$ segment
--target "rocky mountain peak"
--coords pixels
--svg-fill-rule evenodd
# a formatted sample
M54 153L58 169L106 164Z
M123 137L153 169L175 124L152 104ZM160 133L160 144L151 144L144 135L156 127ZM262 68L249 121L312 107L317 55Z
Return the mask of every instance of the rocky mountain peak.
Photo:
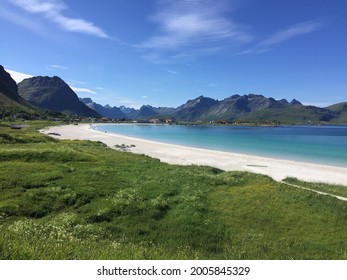
M18 84L18 91L20 96L36 106L54 111L90 117L94 116L98 116L98 113L87 106L81 101L73 90L59 77L38 76L23 80L23 81Z
M82 101L85 103L93 103L93 100L90 98L81 98L81 102Z
M294 99L289 103L292 105L302 105L302 103L295 99Z

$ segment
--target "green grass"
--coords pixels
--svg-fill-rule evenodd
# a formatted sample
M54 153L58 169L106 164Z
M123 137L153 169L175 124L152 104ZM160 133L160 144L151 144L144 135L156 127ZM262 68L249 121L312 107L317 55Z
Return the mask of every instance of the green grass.
M347 259L347 203L331 197L324 196L278 183L266 176L243 172L224 172L212 167L170 165L148 157L109 149L101 143L86 141L59 141L32 131L47 124L29 122L30 126L20 131L10 130L7 124L0 125L0 259Z
M297 185L303 187L323 192L347 198L347 186L339 185L332 185L321 183L313 183L301 181L295 178L289 178L291 177L284 179L284 182L286 182Z
M341 102L343 103L339 103L326 107L326 109L330 109L329 110L338 112L341 111L346 111L347 103L347 102Z
M17 101L7 96L0 92L0 118L8 117L14 114L18 115L16 116L26 117L30 116L35 115L36 111L34 107L29 105L26 101L22 99Z

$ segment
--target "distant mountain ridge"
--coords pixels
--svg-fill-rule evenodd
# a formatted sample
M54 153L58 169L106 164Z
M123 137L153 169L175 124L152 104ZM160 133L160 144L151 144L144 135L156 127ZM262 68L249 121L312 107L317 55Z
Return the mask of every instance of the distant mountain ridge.
M103 106L103 105L96 103L90 98L80 98L81 101L89 107L93 109L103 116L103 117L121 119L146 119L152 117L159 117L157 116L168 117L176 109L167 107L155 107L148 105L143 105L140 109L136 109L123 106L117 107L116 106L112 107L108 105Z
M50 77L37 76L30 78L24 80L18 84L18 91L21 97L36 106L54 111L88 117L100 116L96 111L90 108L80 101L76 94L62 79L56 76Z
M144 105L139 109L135 109L122 106L118 108L112 107L121 110L127 119L171 118L180 121L240 121L263 122L286 123L299 123L304 124L334 121L338 123L347 122L347 102L335 105L325 108L321 108L313 106L306 106L294 98L290 103L285 99L277 100L259 95L255 94L241 95L236 94L219 101L208 97L200 96L192 100L189 100L184 104L176 108L162 107L157 108L149 105ZM103 115L101 108L106 108L99 104L98 107L93 106L99 113Z
M118 119L127 118L126 114L125 114L118 108L116 106L112 107L108 105L104 106L94 102L91 98L80 98L81 101L90 108L94 110L102 116L105 117L109 118L113 118Z
M276 100L273 98L268 98L261 95L251 94L241 96L236 94L220 101L214 100L201 96L177 108L175 112L174 116L182 117L182 111L189 109L194 114L186 114L184 117L185 120L194 121L240 121L263 122L286 123L305 123L307 124L334 121L338 122L342 111L333 111L328 108L321 108L313 106L305 106L294 98L290 103L286 99ZM198 109L203 105L203 110Z

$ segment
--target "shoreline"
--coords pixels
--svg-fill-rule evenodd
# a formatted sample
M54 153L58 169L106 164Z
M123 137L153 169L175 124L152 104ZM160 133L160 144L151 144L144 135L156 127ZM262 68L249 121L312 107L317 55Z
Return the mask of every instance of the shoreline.
M310 163L314 164L330 166L338 167L347 168L347 161L341 161L337 162L329 158L327 159L318 158L315 160L311 157L294 155L295 156L290 155L288 152L285 154L269 153L269 151L259 153L258 151L238 150L234 148L224 147L219 146L218 148L210 147L202 145L199 146L197 145L186 143L175 143L175 141L169 141L157 139L153 138L153 139L135 135L128 135L119 133L115 133L111 130L110 132L106 127L107 133L117 134L119 136L123 136L151 141L156 142L169 144L187 147L219 152L223 152L241 155L250 156L282 160L286 160L290 161ZM111 123L97 123L95 124L91 124L92 128L97 131L104 132L103 126L108 127ZM133 125L128 123L118 123L116 124L111 124L111 125L122 126L126 126ZM138 126L154 126L150 123L140 123L134 125ZM153 125L156 126L168 126L165 124ZM287 125L282 127L288 127Z
M39 131L46 134L51 133L57 133L61 136L55 135L51 136L58 139L74 139L83 140L100 141L104 143L109 147L116 149L115 145L124 145L129 146L126 150L138 154L144 154L170 164L187 165L202 165L215 167L227 171L245 171L271 176L275 181L280 181L287 177L295 177L301 180L309 182L319 182L333 184L347 185L347 168L335 166L272 158L231 152L225 152L191 147L165 143L148 140L99 131L92 129L90 124L80 124L78 125L66 125L54 127L48 127Z

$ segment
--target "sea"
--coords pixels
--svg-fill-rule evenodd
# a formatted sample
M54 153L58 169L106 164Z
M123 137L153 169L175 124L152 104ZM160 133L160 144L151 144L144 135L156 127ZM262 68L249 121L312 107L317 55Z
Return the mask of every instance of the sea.
M347 126L280 126L276 127L260 126L233 126L199 125L127 124L103 124L101 125L92 125L93 129L126 136L180 145L221 151L232 152L276 158L338 166L347 167Z

